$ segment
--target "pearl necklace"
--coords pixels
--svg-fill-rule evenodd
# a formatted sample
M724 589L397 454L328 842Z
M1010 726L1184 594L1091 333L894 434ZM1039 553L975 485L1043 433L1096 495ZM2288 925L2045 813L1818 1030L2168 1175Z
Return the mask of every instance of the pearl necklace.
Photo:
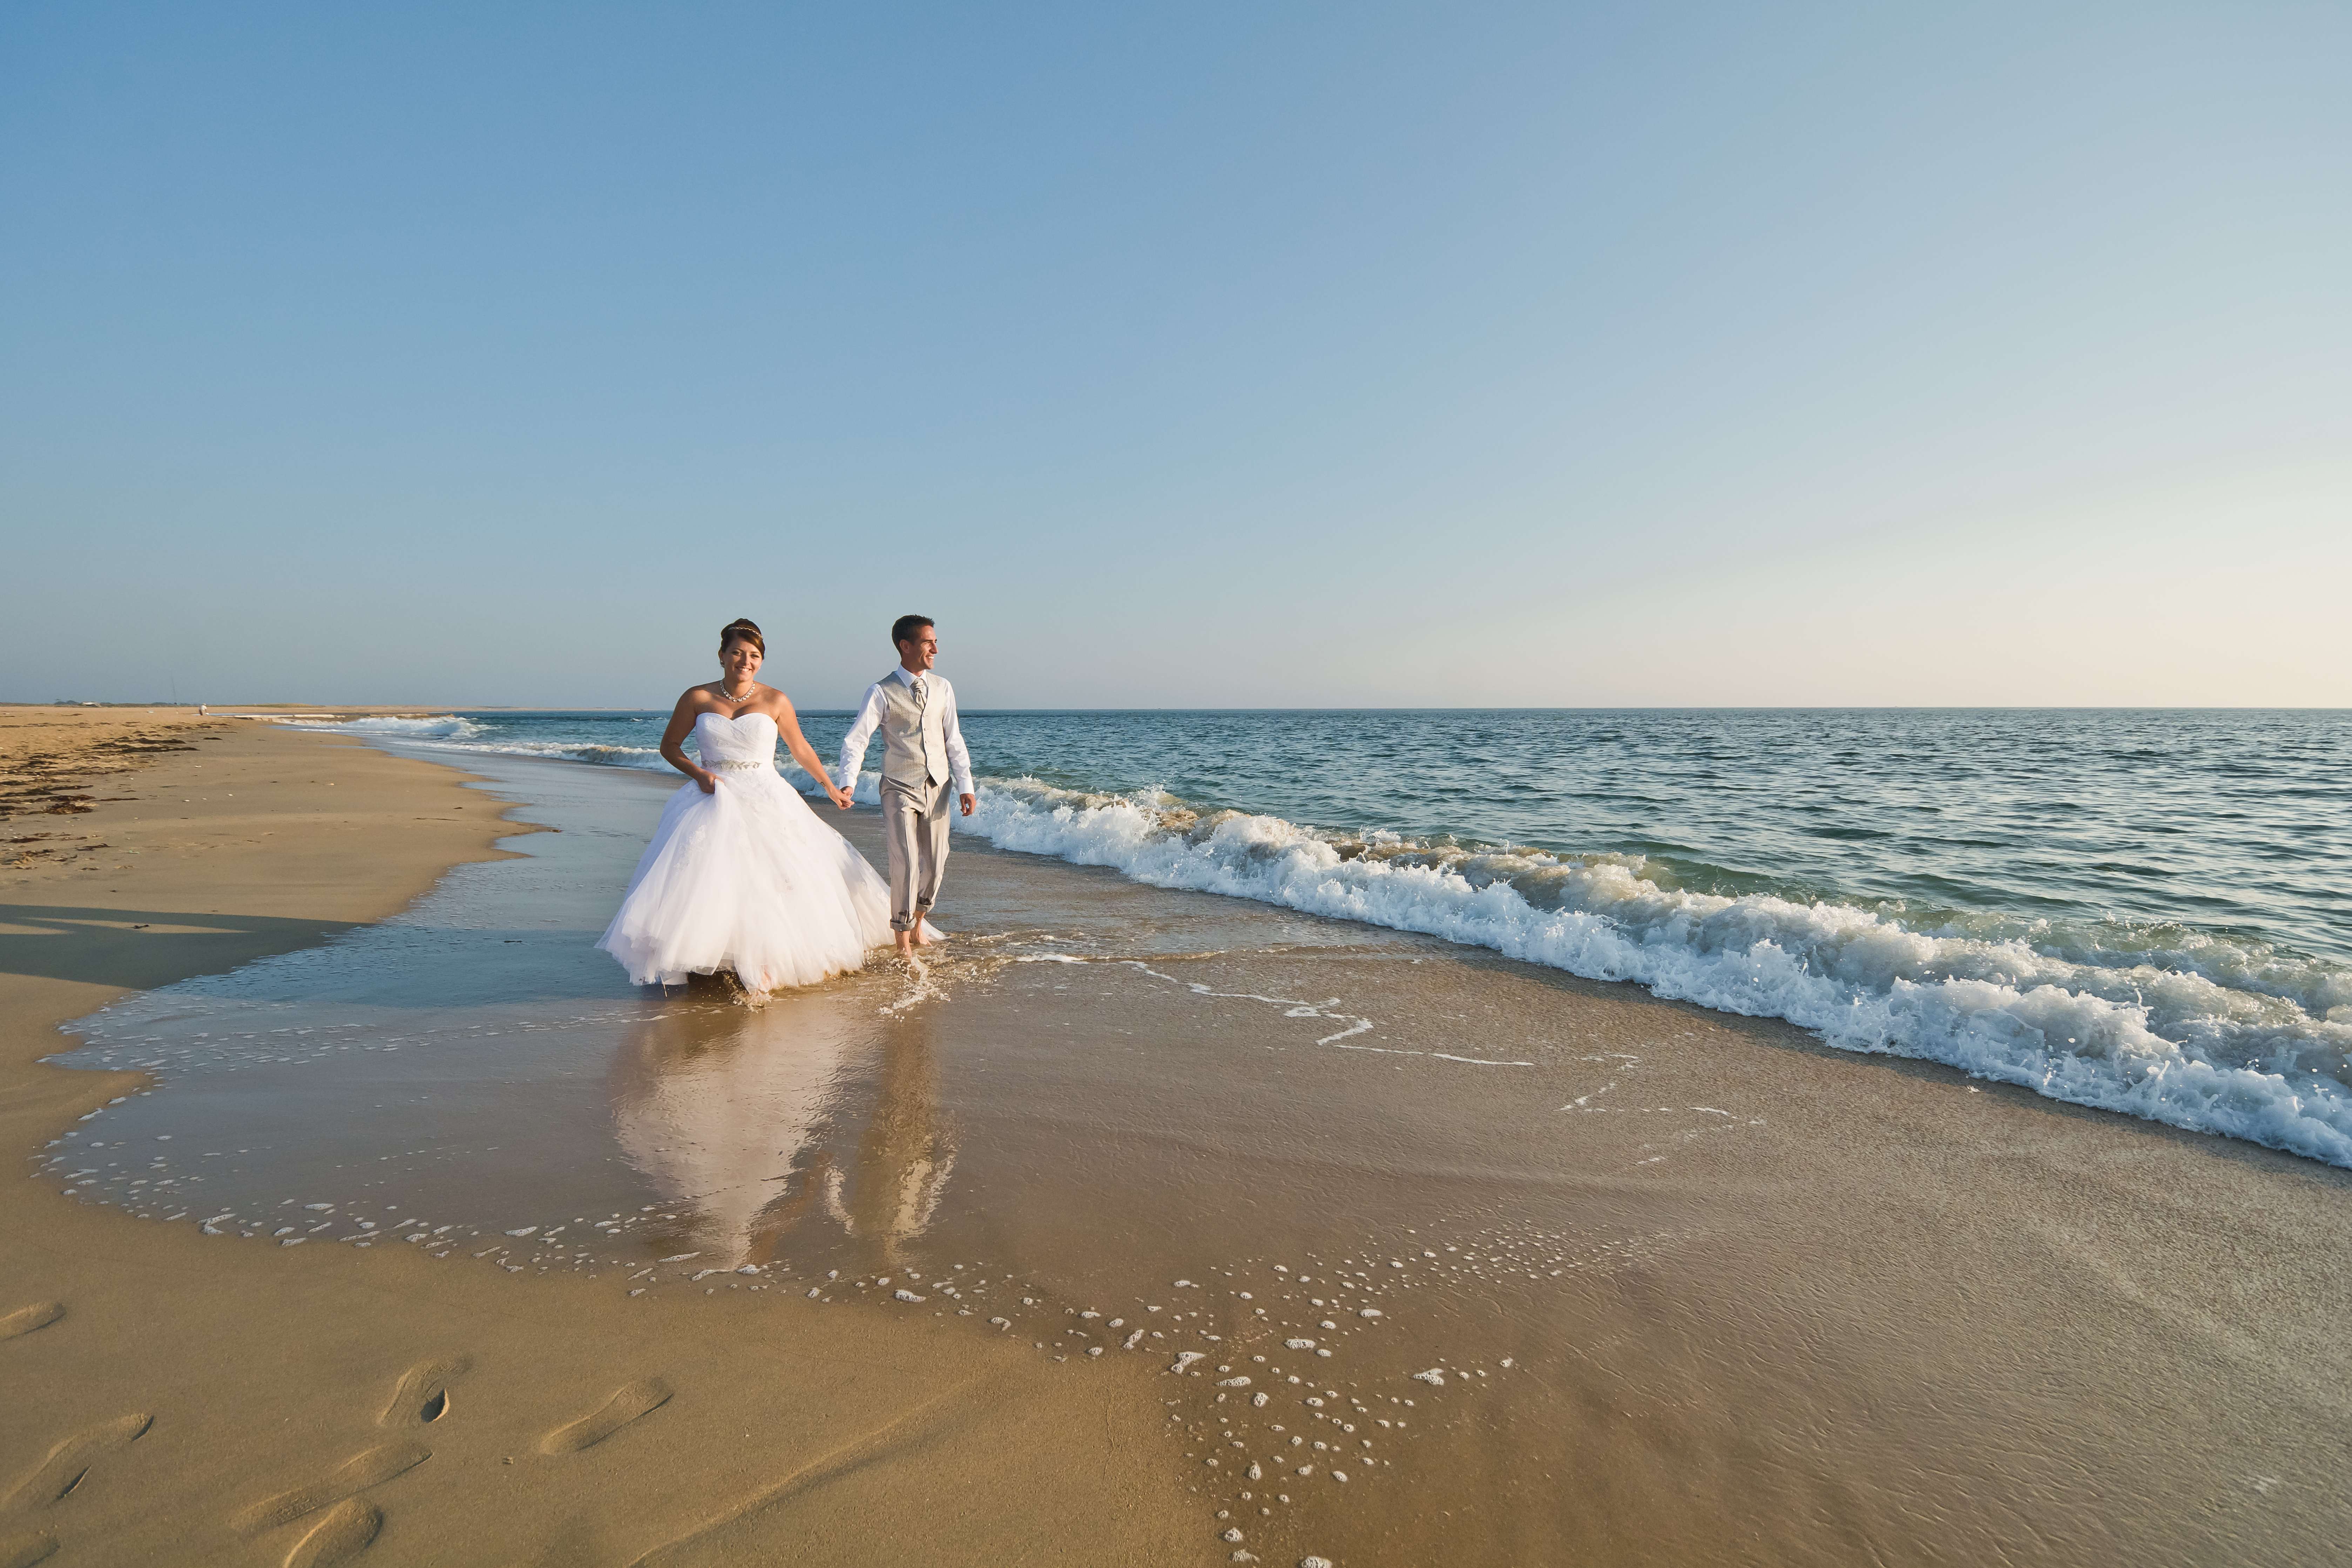
M756 683L740 697L728 692L722 681L718 694L722 700L739 706L752 700L753 694L756 690Z

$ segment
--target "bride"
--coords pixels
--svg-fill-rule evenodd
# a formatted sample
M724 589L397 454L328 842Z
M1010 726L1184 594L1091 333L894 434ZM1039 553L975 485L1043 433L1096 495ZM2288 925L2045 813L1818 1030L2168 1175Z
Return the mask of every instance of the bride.
M754 996L861 966L869 949L891 942L887 886L850 844L823 821L773 765L779 738L837 808L848 809L852 797L832 784L783 693L753 679L764 658L764 639L755 623L738 619L720 632L720 680L688 689L678 700L660 747L662 756L691 781L671 797L614 918L598 944L622 963L635 984L682 984L688 974L731 971ZM689 731L696 737L699 763L681 745Z

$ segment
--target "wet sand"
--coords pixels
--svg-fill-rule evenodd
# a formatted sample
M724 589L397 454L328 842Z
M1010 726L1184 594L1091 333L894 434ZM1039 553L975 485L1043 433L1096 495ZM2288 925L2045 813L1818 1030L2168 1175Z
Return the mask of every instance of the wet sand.
M911 1546L940 1561L1468 1563L2327 1561L2346 1540L2347 1177L2305 1162L2064 1106L1921 1064L1832 1053L1785 1025L1728 1018L1417 937L1158 889L959 838L941 919L957 935L919 976L886 965L748 1010L719 988L638 994L587 950L669 785L655 776L517 760L483 790L377 752L338 752L433 797L500 795L561 832L513 842L526 858L459 867L404 914L115 1007L76 1061L152 1064L163 1088L74 1124L135 1079L24 1068L40 1043L12 993L9 1071L54 1096L47 1114L9 1123L44 1176L5 1201L10 1252L43 1259L68 1316L6 1345L13 1364L89 1323L0 1432L1 1477L37 1468L49 1441L141 1406L138 1388L203 1387L43 1516L129 1542L131 1515L89 1507L111 1468L236 1562L234 1510L405 1431L436 1457L363 1492L384 1523L368 1561L628 1561L795 1557L867 1562ZM568 1406L656 1377L674 1396L577 1456L539 1452ZM431 1424L388 1408L404 1368L458 1354L470 1364ZM807 1482L794 1468L847 1427L880 1434ZM874 820L835 818L877 861ZM325 1512L264 1537L280 1554Z

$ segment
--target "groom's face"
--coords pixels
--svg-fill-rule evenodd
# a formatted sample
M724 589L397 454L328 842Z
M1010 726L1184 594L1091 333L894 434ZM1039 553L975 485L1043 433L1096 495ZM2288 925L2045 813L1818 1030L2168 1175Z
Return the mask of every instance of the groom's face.
M929 670L932 667L939 647L934 626L926 625L918 628L913 637L899 641L898 645L904 667L911 672L919 673Z

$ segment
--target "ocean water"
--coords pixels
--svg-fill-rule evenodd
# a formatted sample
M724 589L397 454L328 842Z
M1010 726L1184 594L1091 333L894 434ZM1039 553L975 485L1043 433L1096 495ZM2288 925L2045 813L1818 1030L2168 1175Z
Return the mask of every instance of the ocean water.
M1840 1047L1929 1058L2065 1100L2242 1139L2352 1168L2352 713L2336 711L1941 710L970 712L963 721L981 784L981 810L957 826L1005 847L1115 868L1140 880L1429 933L1731 1013L1786 1018ZM656 770L663 713L476 713L338 725L436 754L489 751ZM803 730L830 759L849 716L811 713Z

